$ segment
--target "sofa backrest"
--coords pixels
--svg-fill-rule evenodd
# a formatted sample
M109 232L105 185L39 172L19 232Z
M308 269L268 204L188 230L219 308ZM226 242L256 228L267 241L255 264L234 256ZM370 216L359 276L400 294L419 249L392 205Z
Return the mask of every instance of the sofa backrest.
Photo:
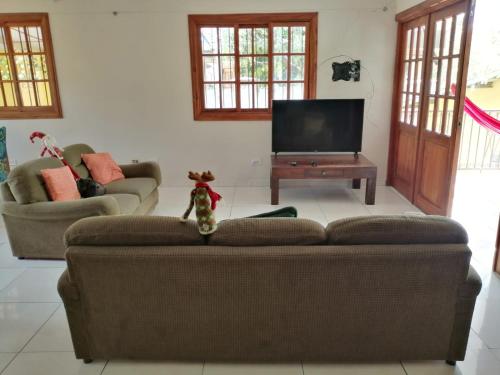
M43 169L58 168L63 166L62 162L54 158L47 157L29 161L18 166L11 170L7 179L10 191L18 204L25 204L48 201L49 197L44 186L44 182L40 171Z
M63 155L64 159L73 167L80 177L85 178L89 178L89 171L86 167L82 160L81 155L84 154L94 153L95 151L89 146L85 144L74 144L64 148Z

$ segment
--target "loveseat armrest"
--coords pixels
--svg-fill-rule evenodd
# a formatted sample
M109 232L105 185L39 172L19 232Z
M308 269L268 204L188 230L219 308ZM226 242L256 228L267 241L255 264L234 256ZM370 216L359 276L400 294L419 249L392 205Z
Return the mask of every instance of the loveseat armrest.
M162 179L161 170L158 163L150 161L151 162L144 162L132 164L119 165L122 171L126 178L145 177L149 177L154 178L157 182L158 186L162 184Z
M120 208L115 198L106 195L104 196L94 197L71 201L57 202L41 202L29 204L19 204L15 202L2 202L0 205L0 212L4 215L21 218L41 220L62 220L77 219L92 216L120 215Z

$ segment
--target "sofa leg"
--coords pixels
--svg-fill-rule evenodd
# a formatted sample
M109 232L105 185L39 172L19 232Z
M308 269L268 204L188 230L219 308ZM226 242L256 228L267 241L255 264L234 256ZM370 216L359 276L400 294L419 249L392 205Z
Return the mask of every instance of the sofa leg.
M23 256L17 258L20 260L24 260L25 258L26 257L21 257Z
M448 360L446 360L446 364L451 365L449 366L454 366L456 365L456 361Z
M83 362L86 364L92 363L94 361L91 359L86 359L88 358L84 359L83 358Z

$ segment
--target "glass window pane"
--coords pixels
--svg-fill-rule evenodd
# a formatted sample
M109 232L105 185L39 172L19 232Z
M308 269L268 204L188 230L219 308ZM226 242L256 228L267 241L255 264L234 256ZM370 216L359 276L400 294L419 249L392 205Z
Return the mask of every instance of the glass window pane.
M9 60L8 60L7 56L0 56L0 75L2 80L11 80L12 78Z
M440 60L433 60L432 63L431 80L430 93L434 95L436 94L437 86L437 79L438 65L438 61Z
M5 40L5 35L4 28L0 27L0 53L6 53L7 51L7 46Z
M406 62L404 68L404 80L403 91L408 91L409 76L409 64L410 63Z
M46 62L45 57L44 55L33 55L32 58L34 75L34 79L37 80L47 80L48 78L48 74Z
M422 61L420 61L418 62L417 73L417 79L416 86L417 84L416 91L417 93L421 93L422 87L422 65L423 67Z
M448 101L448 107L445 122L445 135L449 137L451 136L452 132L453 117L455 106L455 100L451 99L449 100Z
M31 73L29 56L27 55L15 55L14 58L16 66L18 79L21 80L32 80L32 76Z
M239 52L241 55L245 55L252 54L252 29L250 28L241 28L243 29L239 29Z
M418 28L414 28L413 31L413 43L411 53L411 57L412 59L416 59L417 55L417 43L419 42L418 39L419 30Z
M413 61L412 60L410 67L409 85L409 87L408 91L410 92L414 92L414 85L415 73L415 69L416 63Z
M407 31L406 38L406 43L405 56L405 60L409 60L410 56L411 42L412 31L411 29Z
M264 109L264 108L268 108L268 85L266 84L256 84L255 83L254 88L255 108Z
M24 106L36 106L35 94L34 90L34 86L32 82L22 82L20 83L19 84L19 88L21 93L22 101Z
M442 130L443 120L444 100L443 98L439 98L437 108L434 110L437 110L437 115L435 131L436 133L441 134Z
M49 83L47 82L36 82L37 94L38 101L40 106L51 106L52 104Z
M266 28L255 28L254 31L254 53L257 54L267 54L268 52L268 29Z
M17 98L15 94L15 90L13 84L11 83L4 82L3 85L4 91L6 98L6 105L10 107L17 106Z
M3 94L0 90L0 107L5 107L6 105L4 101Z
M256 57L255 60L255 75L254 77L255 81L268 81L268 73L269 69L268 65L268 58L267 56L265 57Z
M421 26L420 29L420 43L418 53L418 58L423 58L424 56L425 41L426 33L426 26Z
M288 62L288 57L286 56L274 56L273 61L273 80L276 81L286 81L288 76L287 74Z
M202 54L217 54L218 50L217 33L217 27L202 27L201 30Z
M433 53L435 57L441 56L440 55L440 45L441 41L442 27L443 22L444 21L440 20L436 22L435 28L434 47L434 51Z
M441 72L440 79L440 84L439 93L440 95L444 95L446 90L447 79L448 71L448 59L443 59L445 60L442 60Z
M462 13L456 16L456 26L454 38L453 54L458 54L460 53L462 37L464 32L463 28L464 24L464 19L465 15L466 14Z
M414 95L410 94L408 96L408 106L406 114L405 123L407 124L411 124L412 115L413 103L413 96Z
M414 97L413 110L413 115L411 123L412 126L417 127L418 125L418 118L420 106L420 97L421 96L417 95Z
M234 52L234 28L230 27L222 27L224 28L219 28L219 39L220 53L223 54L233 54Z
M31 52L44 52L44 47L42 34L41 27L29 27L27 28L28 34L28 39L30 46Z
M220 76L222 81L235 81L235 57L233 56L221 56L220 58L221 72Z
M435 103L435 99L434 97L430 97L429 100L429 105L427 118L426 129L428 131L432 131L433 129L433 120Z
M215 109L220 108L220 88L219 84L205 84L204 87L204 100L205 108L208 109Z
M250 84L241 84L240 87L240 104L242 109L248 109L253 108L253 104L252 85Z
M406 109L406 94L402 94L401 102L400 117L400 122L403 123L404 123L405 119Z
M451 76L450 83L451 81L450 87L450 91L448 95L451 95L453 96L457 93L453 93L453 86L457 87L456 86L458 81L458 75L459 58L454 58L452 61Z
M26 43L25 27L10 27L10 29L12 40L14 51L14 52L19 53L27 53L28 49Z
M291 27L291 52L294 53L305 53L305 38L306 30L305 26L301 26L297 27Z
M236 106L236 85L234 84L222 84L222 108L235 108Z
M288 27L274 27L273 30L273 52L278 53L287 53L288 51Z
M287 98L287 84L285 83L276 83L274 84L273 85L273 100L286 100Z
M204 81L208 82L219 81L219 60L218 56L204 56L203 59L203 73Z
M302 82L298 83L298 82L294 83L291 83L290 86L290 99L295 100L299 100L304 99L304 83Z
M304 80L305 62L305 56L303 55L295 55L291 56L291 80L300 81Z
M446 19L445 24L446 25L445 32L443 50L443 56L448 56L450 52L450 43L452 28L453 21L453 17L450 17Z
M241 57L240 60L240 81L245 82L247 82L252 81L253 77L253 59L250 57Z

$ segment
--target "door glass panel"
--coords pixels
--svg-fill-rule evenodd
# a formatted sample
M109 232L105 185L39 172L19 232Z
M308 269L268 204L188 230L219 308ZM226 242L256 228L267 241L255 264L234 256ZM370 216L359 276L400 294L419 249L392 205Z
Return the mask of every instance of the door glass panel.
M445 130L444 135L450 137L452 133L453 118L455 106L455 100L451 99L449 100L448 101L448 107L445 122Z
M440 95L444 95L446 90L447 77L448 67L448 59L443 59L441 62L441 71L440 75L439 92Z
M418 117L420 106L420 96L418 95L416 95L414 101L413 117L412 122L412 126L417 127L418 125Z
M407 62L405 63L404 72L404 76L403 91L410 91L408 90L409 76L408 78L409 70L409 63Z
M420 41L419 45L418 58L423 58L424 56L425 37L426 28L425 26L421 26L420 29Z
M440 55L440 46L441 42L442 26L443 23L441 19L440 21L436 22L435 30L434 45L433 53L435 57L441 56Z
M462 13L456 16L456 29L454 39L453 54L457 55L458 54L460 53L462 37L463 33L463 28L465 15L466 14Z
M416 92L419 93L421 92L422 74L422 61L420 61L418 62L417 75L417 79L416 83L417 87Z
M411 29L407 31L406 42L405 60L409 60L410 56L411 43L412 35L412 31Z
M438 65L438 61L440 60L432 60L432 70L431 75L430 90L430 94L434 95L436 94L437 86L437 79Z
M411 124L412 111L413 105L413 94L409 94L408 97L408 105L405 122L408 124Z
M400 122L403 123L405 122L406 104L406 94L403 93L402 96L401 101L400 118Z
M419 42L418 40L419 30L418 28L414 28L413 31L413 41L411 53L411 58L414 59L417 57L417 43Z
M415 62L411 62L410 74L409 79L409 87L408 91L411 92L415 91L414 90L414 86L415 68Z
M436 124L435 129L435 133L441 134L440 133L442 132L443 122L444 98L439 98L437 108L435 109L437 112Z
M448 95L454 96L457 94L453 92L453 86L455 86L455 88L458 81L458 72L459 58L454 58L452 61L451 76L451 78L450 83L451 81L450 87L450 91Z
M450 45L452 29L453 21L453 17L450 17L446 19L445 24L446 25L444 39L443 47L443 51L442 55L444 56L448 56L450 51Z
M435 99L434 97L430 97L429 100L429 105L427 118L426 129L428 131L432 131L433 129L434 108L435 106Z

